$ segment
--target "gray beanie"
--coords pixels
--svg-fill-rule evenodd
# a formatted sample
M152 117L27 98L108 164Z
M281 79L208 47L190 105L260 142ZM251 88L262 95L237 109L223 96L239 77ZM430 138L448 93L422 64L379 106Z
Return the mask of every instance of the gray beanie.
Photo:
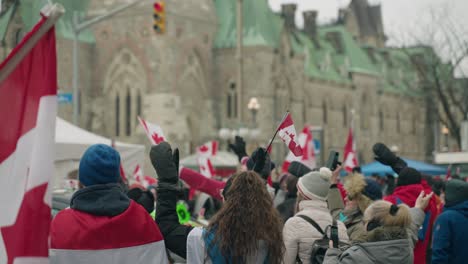
M328 191L330 185L329 181L331 177L332 173L329 168L323 167L318 171L314 171L310 172L299 179L297 185L298 191L307 199L316 199L324 201L327 199Z
M450 207L459 203L466 201L468 201L468 183L465 182L461 180L456 179L452 179L454 180L451 180L446 183L445 192L445 205L446 207Z

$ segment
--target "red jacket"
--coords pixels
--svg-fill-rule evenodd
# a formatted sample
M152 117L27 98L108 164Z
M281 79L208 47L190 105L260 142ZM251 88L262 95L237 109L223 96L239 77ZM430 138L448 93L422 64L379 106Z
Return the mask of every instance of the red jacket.
M431 240L432 230L433 224L438 214L436 199L434 195L429 202L429 204L425 211L426 213L426 218L420 231L419 236L420 239L417 243L414 250L414 264L426 264L426 254L428 246L430 246ZM410 207L414 207L417 198L423 189L427 194L431 192L424 180L424 183L396 187L393 194L388 196L384 197L384 200L388 201L394 204L398 204L403 203Z

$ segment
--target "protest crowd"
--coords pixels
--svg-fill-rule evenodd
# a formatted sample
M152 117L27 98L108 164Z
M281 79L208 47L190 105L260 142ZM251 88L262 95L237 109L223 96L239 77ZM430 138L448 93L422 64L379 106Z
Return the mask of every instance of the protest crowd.
M152 145L148 157L154 169L148 178L129 179L123 175L121 154L112 145L94 144L87 148L79 161L77 189L65 207L51 219L48 185L52 164L54 133L49 130L55 127L57 83L56 70L45 67L32 67L31 60L55 67L53 24L44 16L41 21L0 67L0 102L6 105L9 97L24 101L13 105L10 114L21 118L0 117L4 126L0 135L0 185L10 207L0 207L0 263L41 263L62 264L94 263L139 264L149 263L230 264L292 264L296 263L329 264L468 264L468 183L453 175L444 179L428 175L413 167L382 143L375 143L371 150L375 160L391 168L394 174L385 177L364 175L358 164L351 131L342 158L333 149L324 165L318 167L313 159L313 139L307 126L298 135L290 112L286 112L267 146L256 146L252 153L248 153L246 141L238 135L227 147L237 156L237 171L226 177L217 177L209 159L216 153L217 144L210 143L198 148L200 171L180 165L179 150L164 138L160 127L139 119ZM269 155L276 136L286 144L289 153L285 159L275 163ZM39 40L39 32L45 37ZM23 52L29 46L30 52Z
M69 208L58 213L51 223L51 263L164 263L176 263L173 257L185 259L186 263L405 263L465 263L466 257L467 229L465 224L468 216L468 183L454 179L429 186L427 176L410 167L383 144L375 143L373 150L376 160L391 167L398 176L393 192L382 193L382 187L375 179L361 175L359 166L344 174L341 162L335 159L328 162L328 167L310 168L299 161L292 161L282 176L276 176L276 164L270 160L268 149L259 147L249 157L245 150L246 143L240 136L230 147L239 157L239 171L224 180L208 178L196 171L179 166L179 152L166 141L152 146L149 157L157 175L157 184L148 188L135 184L129 187L120 176L120 158L118 152L106 145L93 145L85 153L80 162L79 175L80 189L73 194ZM182 201L189 205L189 212L200 217L196 220L182 223L177 205ZM199 213L193 211L193 202L202 192L210 196ZM195 196L189 199L188 193L194 186ZM205 218L208 210L214 211L209 219ZM154 219L150 214L155 211Z

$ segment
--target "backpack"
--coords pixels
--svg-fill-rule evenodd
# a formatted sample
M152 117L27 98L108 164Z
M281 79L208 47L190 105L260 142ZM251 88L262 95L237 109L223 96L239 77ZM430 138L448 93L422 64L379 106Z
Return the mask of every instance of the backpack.
M331 226L327 226L325 233L321 228L314 220L304 215L296 215L305 220L309 223L319 232L324 236L321 239L315 240L312 246L310 264L322 264L325 258L326 252L329 248L329 241L334 239L338 242L339 248L347 246L347 244L339 241L338 234L334 234L330 232L331 234L329 238L326 232L328 231L329 227L334 226L332 227L337 228L337 224L334 218ZM303 263L298 256L297 255L297 263Z

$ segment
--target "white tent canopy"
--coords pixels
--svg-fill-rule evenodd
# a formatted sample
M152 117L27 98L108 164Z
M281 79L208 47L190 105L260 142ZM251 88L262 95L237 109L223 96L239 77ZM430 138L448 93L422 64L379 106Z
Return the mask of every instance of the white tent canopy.
M97 135L76 126L58 117L56 120L55 143L56 141L55 169L54 188L61 188L63 181L69 173L77 170L80 158L88 147L94 144L102 144L111 145L113 140ZM144 145L129 144L116 141L115 144L116 149L120 154L123 167L127 174L129 171L133 171L137 164L143 167L145 151Z
M223 151L218 151L216 155L211 158L211 162L214 167L221 168L236 168L239 164L239 162L237 156L229 152ZM181 166L185 166L191 168L198 168L198 156L197 154L193 154L181 160L180 163Z

